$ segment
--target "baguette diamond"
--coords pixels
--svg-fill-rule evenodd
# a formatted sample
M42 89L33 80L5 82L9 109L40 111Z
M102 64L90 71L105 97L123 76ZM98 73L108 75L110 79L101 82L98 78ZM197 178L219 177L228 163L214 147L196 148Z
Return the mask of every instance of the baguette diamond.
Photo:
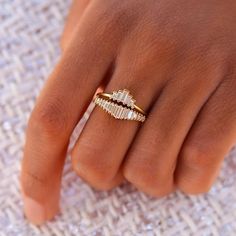
M136 112L132 110L129 108L123 107L123 106L107 100L102 98L95 98L94 102L98 105L104 110L106 111L114 117L118 119L134 120L144 122L145 118L145 116L138 112Z
M134 108L134 105L135 101L132 96L128 90L124 89L123 90L115 91L112 93L111 98L112 100L120 102L129 107Z

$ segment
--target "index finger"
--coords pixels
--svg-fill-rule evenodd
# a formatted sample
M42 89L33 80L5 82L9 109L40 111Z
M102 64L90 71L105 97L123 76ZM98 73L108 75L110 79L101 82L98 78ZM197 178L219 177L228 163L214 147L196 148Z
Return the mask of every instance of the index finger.
M24 198L25 214L30 221L36 224L40 224L53 217L58 210L59 197L61 177L66 153L71 133L90 102L97 88L101 82L113 58L113 47L106 47L102 44L101 29L101 25L97 34L96 31L97 27L96 17L89 17L89 14L85 14L70 44L67 48L59 62L47 81L37 101L30 118L27 131L26 140L22 165L21 180L22 190ZM91 30L93 30L93 37L91 37Z

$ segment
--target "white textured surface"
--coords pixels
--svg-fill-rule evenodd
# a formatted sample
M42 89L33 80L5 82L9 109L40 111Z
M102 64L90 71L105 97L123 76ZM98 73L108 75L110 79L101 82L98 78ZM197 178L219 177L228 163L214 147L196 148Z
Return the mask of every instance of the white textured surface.
M138 235L164 235L171 236L177 235L186 236L190 235L205 236L211 235L236 236L236 149L232 151L225 161L219 178L210 193L200 196L192 197L177 193L161 200L153 199L137 191L127 184L108 192L99 192L92 189L72 172L68 162L66 166L63 180L62 197L62 215L58 216L55 221L38 228L28 224L23 215L18 179L24 139L24 132L28 116L34 104L35 98L59 55L59 37L68 8L69 2L65 0L0 0L0 131L0 235L7 236L27 236L42 235L47 236L60 235L67 236L78 235L85 236L96 235L121 236Z

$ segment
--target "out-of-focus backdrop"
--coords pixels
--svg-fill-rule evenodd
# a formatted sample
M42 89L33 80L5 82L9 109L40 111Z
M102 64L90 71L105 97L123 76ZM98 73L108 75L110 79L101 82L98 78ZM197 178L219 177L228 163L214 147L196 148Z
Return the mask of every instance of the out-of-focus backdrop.
M63 178L61 203L62 209L62 214L52 221L39 228L27 223L22 212L22 203L19 188L19 175L26 124L36 98L47 76L52 69L60 54L59 39L71 1L65 0L0 0L0 236L32 236L36 235L53 236L84 236L146 236L162 235L167 236L188 236L192 235L203 236L219 235L224 236L236 236L236 148L232 150L226 158L220 176L210 192L200 196L187 196L179 192L162 199L154 199L137 191L131 186L127 184L108 192L95 191L72 172L69 161L66 165ZM88 115L88 112L75 132L75 137L79 132Z

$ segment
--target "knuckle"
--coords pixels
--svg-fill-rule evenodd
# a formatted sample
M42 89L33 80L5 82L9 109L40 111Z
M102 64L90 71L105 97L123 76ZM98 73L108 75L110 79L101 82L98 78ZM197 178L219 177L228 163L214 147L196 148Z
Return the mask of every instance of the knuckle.
M140 186L149 186L149 187L153 186L153 179L154 179L152 174L151 173L144 170L143 171L139 171L139 169L131 168L133 167L129 168L125 167L123 173L125 178L130 182L134 184L136 184Z
M232 63L230 63L232 58L231 53L232 52L231 47L228 48L224 45L222 45L218 43L214 43L209 47L211 48L206 49L207 45L204 45L206 46L202 48L201 55L204 55L205 58L209 68L213 71L216 77L217 78L221 78L225 76L225 73L227 73L227 67ZM211 64L209 64L209 62L210 60Z
M74 170L77 174L79 176L86 181L91 185L97 189L103 190L107 190L112 188L113 187L111 183L114 177L115 176L112 168L108 166L108 163L102 160L97 162L96 157L99 155L95 152L88 151L85 156L83 152L83 156L80 156L80 158L76 158L79 156L74 154L76 153L73 150L72 155L72 165Z
M191 144L184 146L183 150L181 154L181 160L184 166L185 167L194 170L205 169L212 166L215 162L215 155L213 154L211 146L209 144L203 143L205 144Z
M100 173L92 171L91 170L90 168L87 168L86 172L84 169L86 167L80 167L82 166L73 169L75 170L75 171L78 176L79 176L93 187L98 190L109 190L113 188L113 186L109 180L110 179L106 179L104 174L101 175Z
M105 6L105 12L108 17L109 20L115 24L119 23L119 20L124 20L122 21L126 22L130 20L131 13L129 3L125 2L110 1L108 1L108 2Z
M97 182L101 183L108 182L111 180L111 174L109 171L105 170L105 168L98 165L88 165L83 163L79 163L76 168L74 168L77 174L90 182L89 180L91 180L91 182Z
M45 104L41 104L38 106L36 106L31 115L29 122L29 126L30 130L34 130L34 131L54 136L54 137L63 134L63 133L67 128L68 121L67 123L68 118L66 114L63 110L63 104L59 100L57 101L52 102L48 102Z
M103 7L99 7L99 16L98 16L96 24L98 25L98 29L102 32L103 32L107 35L111 35L111 33L117 37L121 36L126 34L132 30L132 25L137 24L137 18L138 18L140 14L139 13L140 9L136 7L134 10L133 6L134 5L129 3L131 2L122 1L122 2L112 0L114 1L106 1L106 4L102 4Z
M40 198L40 194L41 196L44 191L45 193L46 181L47 183L46 179L30 171L25 170L25 171L22 172L21 177L21 186L22 190L25 195L33 198L36 199Z
M185 145L180 156L180 164L178 168L176 179L176 184L177 188L187 194L199 194L208 192L211 187L213 181L215 177L215 170L218 169L219 165L218 157L214 151L210 142L201 142L201 144L189 144Z
M160 179L154 171L149 171L144 169L140 171L136 169L132 169L132 170L126 167L125 169L124 167L123 173L124 177L136 187L140 190L146 193L151 196L156 197L163 197L171 193L173 190L172 178L169 178L169 180L165 180L160 183ZM165 182L167 183L165 185L161 184Z

